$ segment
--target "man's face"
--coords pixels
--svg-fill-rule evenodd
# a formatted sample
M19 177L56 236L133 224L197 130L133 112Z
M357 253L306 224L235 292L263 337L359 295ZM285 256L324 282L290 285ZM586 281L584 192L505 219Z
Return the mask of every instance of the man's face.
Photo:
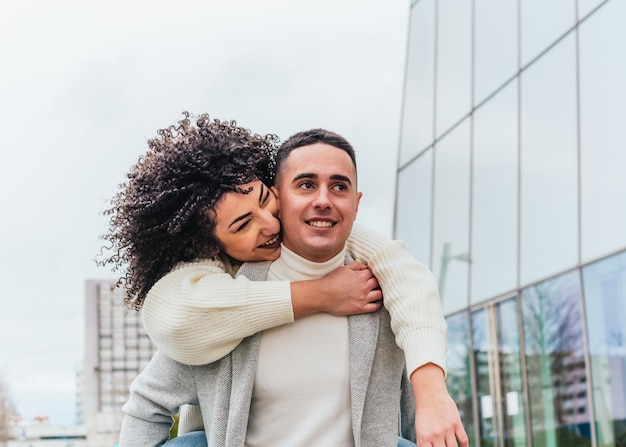
M344 247L356 217L359 203L362 193L357 191L355 168L350 157L345 151L323 143L316 143L293 150L281 166L276 181L275 191L279 204L279 216L281 220L283 235L283 242L286 247L303 257L314 262L323 262L338 254Z

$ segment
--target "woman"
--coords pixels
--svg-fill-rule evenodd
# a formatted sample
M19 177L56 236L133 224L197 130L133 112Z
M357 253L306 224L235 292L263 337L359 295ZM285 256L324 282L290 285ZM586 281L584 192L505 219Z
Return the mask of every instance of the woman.
M107 214L111 215L111 227L105 238L112 243L114 254L100 263L128 268L120 282L126 289L126 304L135 309L143 308L144 327L160 350L175 360L189 364L205 364L218 359L230 352L243 338L268 328L291 322L295 318L319 311L342 315L376 311L380 306L381 294L369 270L360 263L352 263L319 280L294 283L248 281L244 278L231 278L241 261L276 260L280 249L280 233L275 200L268 187L273 182L272 159L277 139L273 136L254 135L232 122L220 122L202 114L194 127L187 113L178 126L159 131L159 137L149 141L150 150L131 169L128 182L115 197ZM396 266L388 263L401 246L358 226L347 247L354 258L369 261L373 269L380 265L381 284L388 300L394 302L394 294L416 295L424 297L398 306L392 317L398 345L406 349L415 345L416 333L429 333L430 351L425 348L422 358L406 359L410 371L429 361L445 368L445 327L432 274L411 259L402 256ZM248 194L238 186L258 181L258 212L242 217L236 232L242 238L254 233L247 250L237 251L217 237L215 211L224 195L230 193ZM418 316L419 322L410 322L406 315Z

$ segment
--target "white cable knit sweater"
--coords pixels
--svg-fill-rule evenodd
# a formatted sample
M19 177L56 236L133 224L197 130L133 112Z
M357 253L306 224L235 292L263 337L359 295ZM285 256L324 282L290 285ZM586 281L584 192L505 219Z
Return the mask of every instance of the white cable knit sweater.
M289 281L249 281L244 277L232 278L235 268L218 261L205 260L179 265L155 284L147 296L142 311L144 326L148 334L162 352L176 361L192 365L206 364L217 360L230 352L246 337L263 330L293 321ZM348 251L355 259L365 261L381 286L384 296L384 304L391 316L391 322L398 346L404 350L408 375L425 363L434 363L446 371L446 325L434 277L427 267L417 261L404 250L402 242L393 241L356 223L347 244Z

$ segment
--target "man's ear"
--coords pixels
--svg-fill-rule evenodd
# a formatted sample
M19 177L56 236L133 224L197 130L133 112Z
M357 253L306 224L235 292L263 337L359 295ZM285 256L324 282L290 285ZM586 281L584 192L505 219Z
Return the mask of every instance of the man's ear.
M362 198L362 192L357 192L356 202L355 211L355 217L358 212L358 210L361 198Z
M271 192L273 193L276 199L277 207L278 205L279 216L280 218L280 202L278 193L278 189L274 186L273 186L271 187L270 188Z

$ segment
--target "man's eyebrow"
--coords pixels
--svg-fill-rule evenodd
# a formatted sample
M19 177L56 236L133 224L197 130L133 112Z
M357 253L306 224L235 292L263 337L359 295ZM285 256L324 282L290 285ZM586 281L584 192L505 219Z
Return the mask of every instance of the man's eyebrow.
M318 174L312 173L302 173L297 175L296 175L293 180L294 182L303 179L315 179L319 178ZM339 174L335 174L330 176L330 179L333 180L342 181L347 183L350 185L352 185L351 179L349 177Z
M331 178L333 180L337 180L345 182L349 184L350 185L352 185L351 179L349 177L339 174L334 174L336 175L331 175L330 179Z
M309 179L313 178L314 179L318 178L318 175L314 173L302 173L295 176L292 181L294 182L303 179Z

